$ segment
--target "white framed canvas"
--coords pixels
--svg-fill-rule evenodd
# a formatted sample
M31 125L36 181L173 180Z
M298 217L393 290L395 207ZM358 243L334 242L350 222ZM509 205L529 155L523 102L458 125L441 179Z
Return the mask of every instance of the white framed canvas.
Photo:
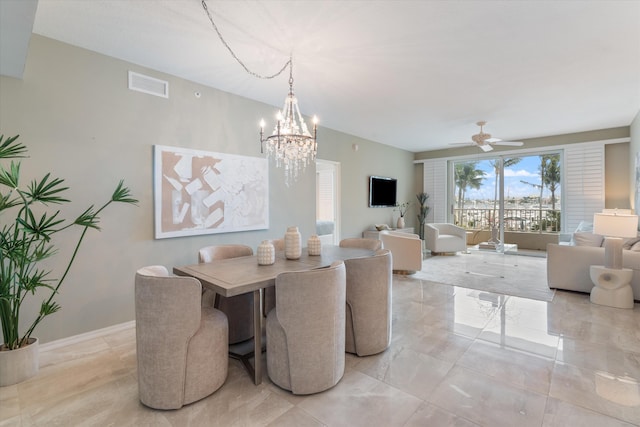
M154 145L154 193L155 239L196 235L269 229L268 162L265 158L253 157L158 145Z

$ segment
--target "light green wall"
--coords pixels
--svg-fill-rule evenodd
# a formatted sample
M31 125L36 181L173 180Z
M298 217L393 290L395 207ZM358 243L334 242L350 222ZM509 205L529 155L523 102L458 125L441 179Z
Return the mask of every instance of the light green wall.
M73 205L64 212L66 217L73 218L92 203L99 204L108 198L120 179L124 179L140 203L138 207L116 205L102 215L102 232L90 232L58 299L62 310L46 319L34 334L45 342L105 327L134 319L133 280L136 269L149 264L162 264L168 267L197 262L196 251L207 244L240 243L255 247L263 239L283 236L286 226L298 224L304 239L315 232L315 176L310 169L290 188L285 187L281 170L270 168L270 230L153 240L152 146L157 144L260 157L257 124L261 117L271 117L277 108L35 35L31 39L25 72L22 80L0 76L0 133L9 136L21 134L20 140L28 146L30 158L23 160L23 179L41 177L46 171L65 179ZM400 200L413 198L413 154L321 127L319 131L319 158L340 162L342 174L342 237L357 236L371 224L392 221L393 209L371 209L367 207L367 177L372 174L393 176L399 179ZM170 81L169 100L126 89L128 69ZM62 258L72 250L73 237L68 236L58 241ZM359 145L359 151L351 150L354 143ZM38 308L31 304L28 309L33 312ZM196 91L201 93L200 99L193 96Z
M630 174L629 185L631 190L630 193L630 206L635 207L636 213L640 215L640 171L635 168L640 168L640 164L636 164L636 156L640 156L640 109L630 127L630 134L631 138L629 150L629 166Z

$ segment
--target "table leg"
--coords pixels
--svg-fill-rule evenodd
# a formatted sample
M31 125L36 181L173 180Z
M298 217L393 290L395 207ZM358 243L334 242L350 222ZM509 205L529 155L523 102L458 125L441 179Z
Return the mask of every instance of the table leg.
M254 310L254 381L255 385L259 385L262 380L262 369L261 365L262 345L262 320L263 316L262 311L262 307L263 289L258 289L253 292Z

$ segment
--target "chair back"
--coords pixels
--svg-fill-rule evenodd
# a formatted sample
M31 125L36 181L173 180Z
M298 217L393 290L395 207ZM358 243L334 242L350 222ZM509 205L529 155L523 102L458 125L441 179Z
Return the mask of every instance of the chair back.
M346 281L345 264L341 261L337 261L328 268L299 272L282 273L276 277L276 316L286 335L287 352L289 356L289 368L292 391L297 394L308 394L329 388L336 384L344 374Z
M164 380L169 384L185 384L185 373L184 362L187 357L188 343L200 328L201 314L201 284L196 278L169 276L166 268L162 266L150 266L138 270L135 276L135 298L136 342L140 398L142 402L157 402L159 392L163 401L174 402L184 400L184 387L171 387L166 390L160 391L155 388L157 371L156 366L163 366Z
M208 263L220 259L225 259L253 255L253 249L249 246L237 244L232 244L228 245L214 245L201 248L198 253L198 263Z
M391 340L392 304L392 252L386 248L378 251L372 256L345 260L346 278L346 351L363 356L379 353L389 347Z
M379 239L359 238L348 238L341 240L339 246L346 248L361 248L376 251L382 248L382 243Z

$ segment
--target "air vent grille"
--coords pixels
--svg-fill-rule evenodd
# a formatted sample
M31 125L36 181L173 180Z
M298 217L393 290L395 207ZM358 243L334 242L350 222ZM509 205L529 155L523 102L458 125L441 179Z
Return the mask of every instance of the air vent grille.
M165 98L169 98L169 85L168 81L158 79L131 71L128 71L128 89Z

